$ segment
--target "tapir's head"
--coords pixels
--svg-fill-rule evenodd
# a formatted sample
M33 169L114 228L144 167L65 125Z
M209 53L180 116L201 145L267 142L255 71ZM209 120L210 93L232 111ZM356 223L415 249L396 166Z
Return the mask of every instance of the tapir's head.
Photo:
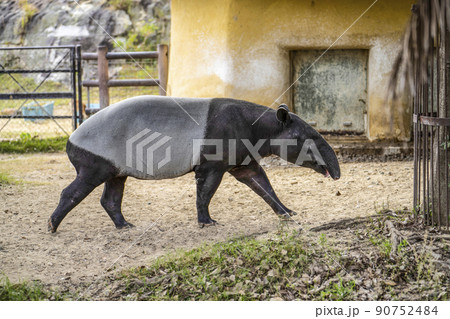
M317 131L295 114L291 113L286 105L282 103L276 111L276 117L281 129L275 138L279 140L278 144L282 144L284 140L288 144L288 148L284 147L284 153L281 146L275 153L289 162L305 167L310 168L327 177L330 176L336 180L340 178L340 167L335 152L325 140ZM272 146L275 150L278 146Z

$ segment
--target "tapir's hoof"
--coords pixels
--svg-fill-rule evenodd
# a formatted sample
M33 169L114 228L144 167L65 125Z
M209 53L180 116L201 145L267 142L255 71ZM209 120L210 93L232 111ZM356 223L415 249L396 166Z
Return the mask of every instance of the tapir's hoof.
M210 219L212 220L205 222L201 222L199 221L198 223L200 228L202 228L212 226L216 226L218 223L214 220Z
M118 229L127 229L135 227L136 226L130 223L126 222L122 225L119 225L115 227Z
M278 217L283 221L288 221L292 220L292 216L291 218L292 215L289 213L282 213L284 214L279 214Z
M298 214L294 211L289 211L287 212L290 216L294 216Z
M289 210L287 211L286 211L282 213L278 214L279 218L282 220L289 220L293 219L290 217L297 215L297 213L293 211Z
M53 225L51 218L49 218L48 221L48 231L52 233L55 233L57 229Z

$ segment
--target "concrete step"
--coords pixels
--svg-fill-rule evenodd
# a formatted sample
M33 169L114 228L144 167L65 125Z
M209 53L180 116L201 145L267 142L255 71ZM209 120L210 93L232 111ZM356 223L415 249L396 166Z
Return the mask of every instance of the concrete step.
M401 160L413 160L413 142L385 141L369 141L365 136L341 135L322 135L333 148L341 161L378 161Z

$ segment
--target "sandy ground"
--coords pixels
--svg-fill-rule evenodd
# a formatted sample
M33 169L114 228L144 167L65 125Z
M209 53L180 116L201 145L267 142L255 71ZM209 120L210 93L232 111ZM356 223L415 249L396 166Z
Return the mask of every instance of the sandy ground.
M48 284L64 284L77 283L102 275L112 264L117 270L146 264L163 253L181 248L192 248L207 242L218 242L241 236L268 236L280 227L280 221L263 200L227 173L210 206L211 216L222 225L200 229L196 223L194 175L190 174L176 179L157 181L142 181L131 179L127 181L123 205L124 217L137 227L131 229L117 230L99 203L102 187L98 188L68 215L54 235L47 232L47 220L57 205L61 190L73 180L75 172L65 154L24 155L20 156L0 155L0 171L23 181L20 185L0 186L0 271L13 281L39 279ZM389 162L385 163L345 163L341 165L342 177L339 181L327 179L311 170L300 168L268 167L266 171L281 201L288 207L298 212L294 219L306 228L338 219L369 215L382 208L402 209L411 208L413 171L412 162ZM292 221L287 227L299 227Z

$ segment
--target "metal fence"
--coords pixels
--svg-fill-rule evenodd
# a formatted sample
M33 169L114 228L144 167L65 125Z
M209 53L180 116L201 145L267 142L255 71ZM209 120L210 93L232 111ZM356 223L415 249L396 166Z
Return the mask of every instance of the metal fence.
M83 120L81 90L81 53L80 46L56 46L52 47L14 47L0 48L0 139L18 139L24 134L42 138L69 135Z
M450 35L447 24L446 28L440 29L438 39L432 53L433 58L428 61L428 67L430 71L430 81L422 86L417 80L416 88L417 96L413 102L414 150L414 204L416 215L422 216L426 225L449 229L449 212L450 208L449 203L450 188L449 179L449 159L450 139L449 135L450 117L450 94L449 90L450 82Z

